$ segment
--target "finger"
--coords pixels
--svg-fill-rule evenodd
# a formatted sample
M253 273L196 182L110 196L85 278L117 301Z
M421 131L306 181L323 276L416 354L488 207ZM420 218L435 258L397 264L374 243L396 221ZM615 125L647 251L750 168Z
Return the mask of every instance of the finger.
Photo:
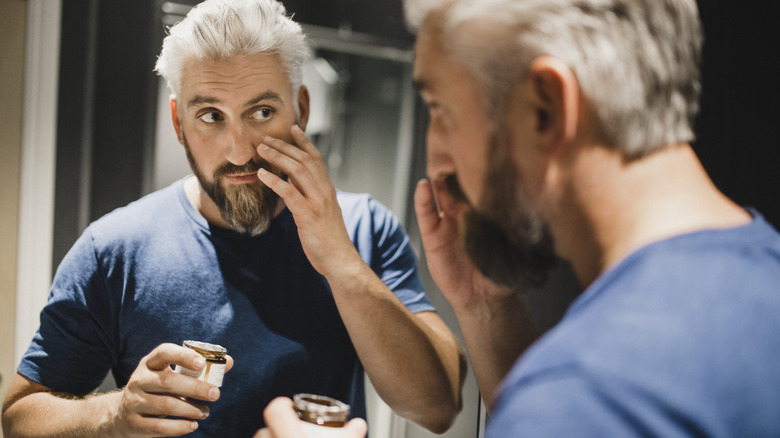
M258 146L258 154L289 177L289 182L305 197L309 197L324 185L315 182L318 175L324 174L317 169L317 165L311 156L297 149L295 153L288 155L292 146L280 140L269 137L265 137L264 142ZM324 163L320 166L324 168Z
M325 170L324 162L319 151L310 140L297 125L293 125L290 130L292 137L293 145L281 139L269 136L264 136L262 142L258 147L258 152L260 152L262 146L267 146L283 155L288 157L296 162L301 163L311 172L317 172Z
M160 373L160 388L156 391L149 391L153 392L171 394L188 398L206 401L215 401L219 399L220 395L220 391L218 387L212 384L187 375L171 372Z
M140 389L147 393L165 393L202 400L213 401L219 399L219 389L214 385L200 381L196 378L173 372L169 366L176 365L198 371L205 367L205 359L200 354L189 348L173 344L161 344L142 360L148 369L154 372L154 378L143 378L139 385Z
M182 397L170 394L147 394L144 398L143 405L137 406L136 411L143 416L154 417L177 417L196 420L202 420L208 417L210 412L208 407L194 402Z
M205 359L200 354L189 348L169 343L159 345L142 360L145 361L146 367L154 371L162 371L166 369L170 369L170 365L177 365L196 370L202 369L205 365Z
M265 422L273 437L278 438L291 438L303 436L303 431L300 425L298 417L293 408L293 403L291 399L284 397L277 397L268 404L263 413Z
M258 430L256 434L252 437L255 438L274 438L271 434L270 430L268 428L264 428L259 430Z
M304 165L310 173L317 178L328 177L327 168L320 152L299 126L293 125L290 129L293 144L287 143L277 138L265 136L263 141L280 152L290 157Z
M297 188L293 184L262 168L257 172L258 179L271 189L280 197L284 200L285 204L290 208L295 205L303 201L303 196Z
M425 178L419 181L415 190L414 199L415 210L418 220L419 225L424 232L433 229L438 223L440 219L436 204L435 203L431 182Z
M290 174L302 174L309 171L307 164L312 161L311 157L307 154L294 146L280 139L272 137L266 136L258 146L257 151L259 155L270 163L284 172Z
M137 435L141 435L161 437L168 437L179 436L187 434L197 430L198 426L197 421L181 419L176 419L152 417L137 416L131 421L130 426Z
M321 155L319 151L305 134L301 128L297 125L293 125L290 130L292 136L294 141L298 145L301 150L311 155L312 157L321 159Z
M234 364L234 360L232 357L232 356L226 354L225 356L227 361L226 363L225 372L227 372L231 370Z
M360 418L355 418L347 423L344 428L345 433L344 435L349 438L364 438L367 433L367 425L366 421Z
M140 393L143 398L145 394L169 394L181 397L191 398L208 401L214 401L218 399L220 395L220 391L216 386L198 379L181 373L175 372L167 366L163 371L153 371L145 373L134 373L127 385L131 392L136 393Z
M455 217L465 208L465 204L459 203L448 190L446 181L442 179L431 181L435 201L438 207L439 214L442 218L446 216Z

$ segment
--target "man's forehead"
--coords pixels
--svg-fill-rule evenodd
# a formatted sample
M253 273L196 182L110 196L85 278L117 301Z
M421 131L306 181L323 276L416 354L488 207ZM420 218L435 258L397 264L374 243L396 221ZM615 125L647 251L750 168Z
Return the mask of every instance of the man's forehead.
M413 69L413 79L415 87L420 91L429 90L433 87L437 80L436 75L437 68L447 55L444 50L441 40L441 33L439 27L427 18L419 31L417 40L415 44L415 57Z
M181 94L188 95L187 101L197 95L207 98L216 98L220 95L231 94L236 94L248 99L266 90L272 90L279 96L287 95L292 88L288 75L277 54L260 53L253 55L237 55L222 59L191 59L185 62L182 71Z

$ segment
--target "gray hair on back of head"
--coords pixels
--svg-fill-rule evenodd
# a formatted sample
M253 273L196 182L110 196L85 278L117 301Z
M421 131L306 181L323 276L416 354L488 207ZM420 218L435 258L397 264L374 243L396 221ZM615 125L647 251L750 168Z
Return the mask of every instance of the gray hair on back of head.
M295 98L302 82L302 67L310 52L301 26L288 17L284 6L276 0L207 0L194 7L183 20L170 28L168 36L164 39L161 52L157 60L155 69L166 81L173 94L178 96L181 90L182 71L186 62L191 59L204 60L220 60L239 55L253 55L259 53L272 53L278 55L287 73Z
M525 78L532 60L548 54L565 62L575 74L584 97L594 109L605 144L616 149L628 160L640 158L668 145L694 141L693 125L699 110L701 52L703 36L695 0L429 0L447 4L438 18L443 42L453 57L469 69L484 91L489 110L496 116L504 109L514 87Z

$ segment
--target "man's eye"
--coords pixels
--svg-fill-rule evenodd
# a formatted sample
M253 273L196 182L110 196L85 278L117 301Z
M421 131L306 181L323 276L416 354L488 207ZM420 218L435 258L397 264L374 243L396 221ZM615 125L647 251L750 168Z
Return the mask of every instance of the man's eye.
M215 112L207 112L198 117L200 118L199 119L206 123L210 123L209 124L218 122L222 120L223 120L221 115L219 113Z
M272 116L273 112L274 111L270 108L263 108L256 110L252 115L252 117L256 120L263 121L267 120Z

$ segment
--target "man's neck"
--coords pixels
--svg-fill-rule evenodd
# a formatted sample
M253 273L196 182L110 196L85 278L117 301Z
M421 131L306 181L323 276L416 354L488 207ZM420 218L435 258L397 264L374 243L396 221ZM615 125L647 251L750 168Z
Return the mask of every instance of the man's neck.
M597 147L580 153L572 165L573 176L567 187L569 200L561 205L562 219L555 220L553 226L563 254L572 262L583 286L589 284L606 269L637 249L651 243L674 236L704 229L733 227L747 223L751 219L748 213L723 195L710 180L689 144L668 147L642 159L626 163L613 150Z

